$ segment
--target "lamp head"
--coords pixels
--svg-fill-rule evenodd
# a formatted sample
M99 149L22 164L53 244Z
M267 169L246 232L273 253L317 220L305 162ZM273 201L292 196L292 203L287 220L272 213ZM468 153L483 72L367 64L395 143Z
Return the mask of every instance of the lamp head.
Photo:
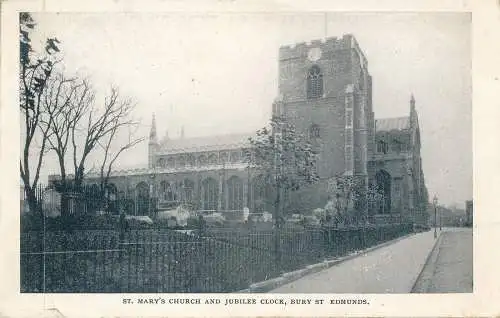
M438 201L438 199L436 195L434 195L433 200L433 204L436 205L437 205Z

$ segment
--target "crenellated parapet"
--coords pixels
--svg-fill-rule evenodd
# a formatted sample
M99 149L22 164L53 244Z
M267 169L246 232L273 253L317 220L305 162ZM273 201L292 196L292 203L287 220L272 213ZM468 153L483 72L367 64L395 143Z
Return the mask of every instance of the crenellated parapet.
M324 53L329 52L342 50L355 49L361 51L357 42L353 35L349 34L345 34L341 38L335 37L331 37L320 39L313 40L308 42L302 42L294 44L281 46L279 50L279 57L280 61L291 59L300 58L306 58L311 48L320 48Z

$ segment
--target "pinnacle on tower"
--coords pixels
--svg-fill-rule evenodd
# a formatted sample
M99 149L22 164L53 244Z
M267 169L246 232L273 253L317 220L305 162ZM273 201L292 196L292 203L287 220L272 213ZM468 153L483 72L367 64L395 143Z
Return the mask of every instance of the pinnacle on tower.
M414 110L415 108L415 99L413 94L412 92L410 102L411 110Z
M184 133L184 126L181 126L181 130L180 135L181 138L184 138L185 134Z
M149 139L150 139L150 143L157 143L157 139L156 126L155 114L153 113L152 117L152 121Z

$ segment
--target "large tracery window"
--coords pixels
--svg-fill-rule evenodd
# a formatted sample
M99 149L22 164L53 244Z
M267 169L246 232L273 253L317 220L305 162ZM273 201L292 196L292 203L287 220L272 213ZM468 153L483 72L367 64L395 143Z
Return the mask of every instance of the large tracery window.
M183 183L184 201L188 203L192 202L193 200L194 183L193 181L189 179L185 179Z
M243 196L243 183L241 179L239 177L233 176L227 181L228 197L228 209L231 210L242 210L243 208L244 203Z
M160 200L164 202L169 202L174 201L174 195L172 187L170 183L166 181L162 181L160 184Z
M203 180L202 184L203 192L203 210L217 211L218 197L218 185L214 178L208 178L204 180Z
M380 153L387 154L388 150L388 144L384 141L381 140L377 142L377 152Z
M312 124L310 128L309 134L311 139L316 139L321 137L320 134L320 127L316 124Z
M314 99L321 98L323 95L323 75L319 66L315 65L314 65L308 70L307 79L307 98L310 99Z
M386 214L391 212L391 177L388 172L384 170L379 170L376 174L375 178L378 189L383 199L379 203L379 208L378 214Z

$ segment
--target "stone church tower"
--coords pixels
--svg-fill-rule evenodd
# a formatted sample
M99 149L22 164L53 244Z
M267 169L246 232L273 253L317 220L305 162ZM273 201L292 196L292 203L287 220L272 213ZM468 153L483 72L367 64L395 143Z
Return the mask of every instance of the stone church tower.
M419 120L415 98L411 95L408 116L375 119L372 104L372 78L368 70L368 62L352 34L339 37L279 47L279 96L272 105L273 114L282 116L295 125L296 130L309 138L318 155L315 167L320 178L319 182L295 192L291 195L284 193L281 208L289 214L304 213L323 207L330 201L348 198L336 182L338 177L353 176L356 185L370 191L358 191L360 195L343 202L344 212L365 213L376 222L390 222L396 220L407 220L422 224L428 223L426 212L428 197L422 166ZM248 138L255 137L255 133L197 137L186 138L183 128L179 138L158 138L155 117L153 114L148 146L148 168L113 172L110 183L138 203L129 214L146 215L150 212L150 195L156 195L159 209L169 209L184 203L203 213L221 212L231 219L247 208L254 213L273 210L273 198L268 198L270 190L260 169L250 169L244 159L244 153L252 146ZM87 178L88 183L97 182L99 175Z
M357 175L367 182L368 178L367 163L374 146L374 116L372 108L372 92L371 77L368 71L368 63L353 35L345 35L341 38L331 38L281 47L279 53L279 100L275 103L286 118L295 124L297 130L309 136L319 151L317 170L323 183L336 176L345 175ZM325 202L324 196L317 200Z

